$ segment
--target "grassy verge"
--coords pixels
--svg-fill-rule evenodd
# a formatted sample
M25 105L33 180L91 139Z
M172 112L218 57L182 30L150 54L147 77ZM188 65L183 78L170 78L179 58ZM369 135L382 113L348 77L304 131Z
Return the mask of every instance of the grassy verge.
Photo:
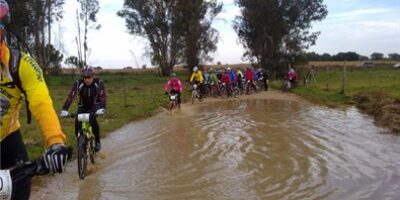
M329 71L320 68L316 73L316 82L311 80L310 84L306 86L302 83L303 79L299 81L299 87L293 89L292 92L304 97L312 102L324 104L333 107L346 107L351 105L355 105L367 112L375 116L376 121L381 124L387 126L396 132L400 132L400 111L399 107L400 91L400 71L389 67L380 66L367 69L351 68L346 71L344 93L342 93L343 83L343 69L339 68L332 69ZM279 89L282 81L273 81L271 84L273 88Z
M97 76L104 81L107 95L107 115L98 118L102 137L133 120L139 119L154 114L159 108L167 105L168 99L163 93L163 86L168 78L160 77L154 72L144 72L140 74L101 74ZM68 75L53 76L46 79L56 112L60 113L63 104L75 80L80 77ZM31 125L26 125L26 121L25 117L26 113L24 107L21 111L22 119L21 117L22 130L24 141L27 146L29 155L31 159L36 158L42 154L44 150L42 135L36 122L33 120ZM74 134L74 119L60 119L63 130L67 137L67 141L69 145L76 146L76 142ZM69 110L69 112L76 112L77 98ZM185 99L190 95L186 92L182 98ZM179 74L182 80L187 75Z

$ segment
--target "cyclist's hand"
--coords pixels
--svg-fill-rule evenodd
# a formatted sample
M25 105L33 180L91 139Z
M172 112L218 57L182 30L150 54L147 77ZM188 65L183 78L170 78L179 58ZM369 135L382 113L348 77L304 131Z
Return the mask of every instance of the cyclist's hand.
M96 111L96 115L104 115L105 113L105 109L104 108L100 108L102 109L99 109Z
M62 144L54 144L48 148L43 156L43 158L45 165L50 171L52 173L61 173L64 171L64 167L68 159L68 152L66 147Z
M168 92L165 92L165 95L168 95Z
M65 110L62 110L60 114L60 117L67 117L69 114L69 112Z

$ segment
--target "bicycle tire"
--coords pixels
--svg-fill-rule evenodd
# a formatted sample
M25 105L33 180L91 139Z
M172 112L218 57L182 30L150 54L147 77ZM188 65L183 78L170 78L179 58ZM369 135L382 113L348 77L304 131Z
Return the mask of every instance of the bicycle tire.
M240 94L240 92L239 88L235 87L232 89L232 96L236 98L238 98Z
M221 88L221 89L220 93L221 97L225 99L226 98L228 98L228 92L226 87L225 87Z
M194 104L196 96L197 96L197 91L192 91L192 104Z
M90 141L89 152L89 156L91 164L93 164L94 166L95 162L95 149L94 151L95 143L94 138L91 138Z
M87 173L87 140L86 136L82 133L81 133L78 139L78 154L77 158L78 162L78 172L79 178L83 180L85 177Z

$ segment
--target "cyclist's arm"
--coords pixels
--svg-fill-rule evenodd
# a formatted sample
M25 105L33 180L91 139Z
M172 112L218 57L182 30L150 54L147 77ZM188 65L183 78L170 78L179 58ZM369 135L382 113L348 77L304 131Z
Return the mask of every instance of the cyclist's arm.
M78 92L79 82L80 81L76 81L73 86L64 104L62 108L62 110L68 110L76 96Z
M193 72L189 80L191 82L193 82L194 76L195 78L195 73Z
M29 108L35 118L39 124L45 139L45 144L48 146L58 143L64 144L66 138L62 131L61 132L61 127L55 111L53 105L47 86L44 79L42 71L38 64L30 57L26 55L23 55L20 65L19 71L19 75L21 80L22 88L26 91L27 97L29 104Z
M167 82L164 86L164 90L165 92L169 92L170 85L169 87L170 83L170 80L168 81Z
M199 71L198 74L198 79L199 77L198 81L201 83L205 82L204 81L204 79L201 71Z
M181 81L179 79L178 82L178 91L180 94L183 90L183 86Z
M99 90L100 88L98 95L98 99L100 100L100 104L102 108L106 108L106 100L107 100L104 84L102 80L100 80L99 83Z

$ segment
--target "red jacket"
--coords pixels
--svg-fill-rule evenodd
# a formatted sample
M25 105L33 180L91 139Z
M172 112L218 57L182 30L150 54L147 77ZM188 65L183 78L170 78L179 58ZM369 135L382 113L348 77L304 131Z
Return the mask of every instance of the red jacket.
M229 73L223 73L221 78L221 82L224 83L229 84L230 82L230 78L228 74Z
M176 91L180 93L183 91L183 87L181 82L180 80L176 78L177 79L170 79L164 86L164 91L166 92L170 92L170 90L174 89Z
M253 70L247 70L245 73L245 80L253 80Z

